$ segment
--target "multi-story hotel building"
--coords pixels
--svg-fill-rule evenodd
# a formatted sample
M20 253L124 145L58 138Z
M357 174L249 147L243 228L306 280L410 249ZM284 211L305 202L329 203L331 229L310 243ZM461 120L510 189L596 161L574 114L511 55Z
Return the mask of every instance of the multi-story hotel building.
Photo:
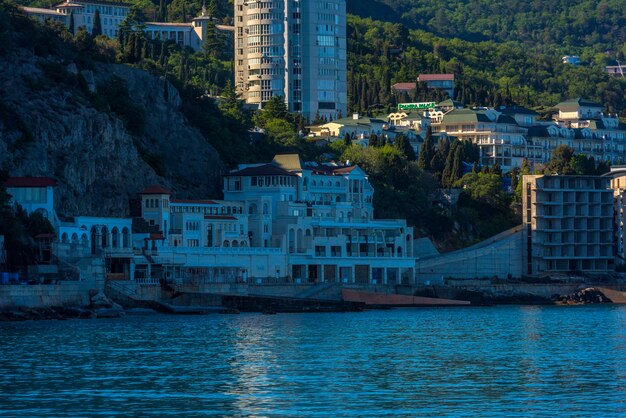
M575 154L581 153L593 157L597 161L607 161L614 165L626 162L626 126L619 122L618 116L603 112L603 106L583 99L574 99L556 104L557 112L551 121L538 121L536 112L517 106L494 109L453 109L445 112L439 107L429 111L429 116L432 122L433 132L447 134L463 140L469 140L478 145L482 164L499 164L505 172L521 165L522 161L527 158L530 163L545 163L550 160L553 150L560 145L566 145L572 148Z
M283 96L290 112L299 112L311 119L317 114L332 119L347 115L346 9L346 0L282 0L266 1L236 0L234 4L235 10L235 83L237 90L247 103L258 105L260 109L273 96Z
M613 245L613 191L610 187L610 178L601 176L564 176L528 175L523 177L523 204L524 274L532 275L561 272L605 273L614 270Z

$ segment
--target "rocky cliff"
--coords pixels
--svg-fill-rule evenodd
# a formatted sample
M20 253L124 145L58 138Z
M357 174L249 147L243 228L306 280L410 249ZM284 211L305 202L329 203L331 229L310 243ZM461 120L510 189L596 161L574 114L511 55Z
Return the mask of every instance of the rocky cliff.
M169 83L144 71L121 65L84 61L74 62L61 55L46 55L31 48L13 48L0 56L0 166L14 176L28 175L53 177L59 181L55 204L59 213L68 216L80 215L125 216L129 210L128 199L150 184L161 184L170 188L180 197L218 197L223 166L218 154L197 129L189 125L181 111L181 98L177 90ZM126 96L127 101L117 101L119 96Z

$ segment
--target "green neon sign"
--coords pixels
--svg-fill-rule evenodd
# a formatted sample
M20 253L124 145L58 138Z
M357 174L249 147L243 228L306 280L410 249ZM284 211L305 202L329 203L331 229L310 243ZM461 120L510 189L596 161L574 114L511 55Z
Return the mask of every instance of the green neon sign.
M437 103L433 102L422 102L418 103L402 103L398 104L398 110L405 110L424 109L430 109L435 107Z

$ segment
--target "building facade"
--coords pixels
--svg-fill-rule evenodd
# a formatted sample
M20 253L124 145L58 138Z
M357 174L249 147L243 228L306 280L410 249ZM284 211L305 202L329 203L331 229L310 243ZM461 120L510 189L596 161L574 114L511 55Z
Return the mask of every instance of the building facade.
M172 192L160 186L152 186L140 192L141 214L136 219L81 216L63 219L53 224L56 232L55 250L60 259L79 260L88 257L103 257L106 265L106 277L110 279L164 279L182 283L221 283L271 280L280 282L311 283L409 284L414 282L415 260L413 252L413 229L403 220L375 219L372 202L374 191L365 172L356 165L303 163L297 154L276 155L273 161L265 164L244 164L224 176L224 200L195 200L174 198ZM31 179L12 179L8 184L16 194L15 201L24 205L28 212L49 208L51 218L56 219L52 195L46 194L48 185L31 190L31 186L44 184Z
M608 273L614 270L613 243L613 191L610 187L610 178L599 176L566 176L528 175L523 177L523 208L524 274L531 275L572 272L589 273Z
M346 0L300 0L258 1L236 0L234 4L235 26L235 83L237 91L246 102L262 108L273 95L283 97L290 112L298 112L312 120L317 113L329 119L336 119L347 114Z
M183 47L187 47L192 48L196 52L202 49L206 35L207 27L208 22L217 20L206 14L206 8L204 5L200 16L193 18L191 23L150 22L144 24L144 32L149 39L158 39L164 41L172 41ZM225 49L232 49L232 42L234 27L220 24L216 24L215 27L218 35L226 45Z
M417 78L417 83L422 83L429 89L436 89L444 91L448 94L449 98L454 98L454 74L420 74Z
M52 20L56 21L70 27L73 19L74 33L81 27L85 27L88 32L92 34L96 10L99 12L102 30L102 34L111 38L117 37L119 26L130 12L130 4L121 2L101 0L66 0L65 2L57 4L53 8L49 9L26 7L21 8L28 15L41 21Z

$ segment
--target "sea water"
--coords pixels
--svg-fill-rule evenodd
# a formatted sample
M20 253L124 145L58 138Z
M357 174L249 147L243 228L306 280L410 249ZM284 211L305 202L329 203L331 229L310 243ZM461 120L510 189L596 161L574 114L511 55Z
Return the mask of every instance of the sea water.
M356 313L314 314L170 316L157 314L116 319L18 322L0 324L0 416L90 416L153 415L207 416L224 415L253 416L495 416L626 416L626 306L599 305L571 307L541 307L527 306L402 309Z

